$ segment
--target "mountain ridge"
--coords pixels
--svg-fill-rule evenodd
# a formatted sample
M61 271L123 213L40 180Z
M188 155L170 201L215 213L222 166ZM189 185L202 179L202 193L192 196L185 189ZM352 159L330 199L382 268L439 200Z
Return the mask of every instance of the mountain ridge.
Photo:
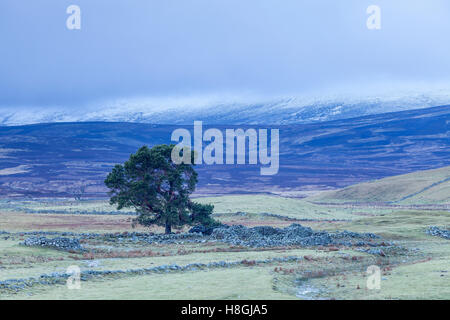
M0 124L6 126L24 125L42 123L75 122L91 122L95 121L186 125L196 120L203 121L208 124L235 125L251 125L268 124L281 125L314 123L354 118L362 116L427 108L442 105L450 104L450 95L435 96L421 95L406 97L377 97L361 99L339 99L305 100L297 98L286 98L269 101L251 102L225 102L209 101L194 102L181 100L173 102L149 102L145 100L131 101L119 101L88 107L67 111L61 108L15 108L15 112L8 108L0 108Z

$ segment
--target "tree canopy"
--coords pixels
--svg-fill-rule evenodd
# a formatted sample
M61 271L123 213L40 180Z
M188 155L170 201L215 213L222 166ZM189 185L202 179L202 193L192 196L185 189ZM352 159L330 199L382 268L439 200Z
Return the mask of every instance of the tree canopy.
M194 152L187 149L174 150L175 145L157 145L150 149L146 146L142 147L123 164L117 164L107 176L105 183L109 189L110 203L120 209L127 207L134 207L139 216L133 222L146 226L155 225L165 226L165 233L171 233L173 227L177 228L187 224L201 223L207 226L216 223L210 216L213 211L213 206L192 202L189 197L195 190L198 178L192 164L181 163L177 164L172 161L172 152L190 152L192 157L190 163L194 163Z

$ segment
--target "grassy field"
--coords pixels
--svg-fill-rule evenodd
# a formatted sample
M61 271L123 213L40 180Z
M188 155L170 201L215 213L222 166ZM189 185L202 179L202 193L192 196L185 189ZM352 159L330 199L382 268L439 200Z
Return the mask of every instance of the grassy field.
M292 299L296 297L294 296L273 290L273 278L270 268L239 268L241 269L191 272L184 274L162 274L133 277L122 279L90 282L83 286L82 290L69 290L64 286L56 286L50 289L38 289L27 295L17 295L21 298L46 299L152 299L254 299Z
M286 226L294 222L309 226L317 230L336 231L373 232L394 243L401 250L390 252L383 256L362 252L356 247L311 247L251 248L235 246L219 242L173 244L146 244L130 241L111 243L101 238L85 240L83 244L90 251L78 253L31 247L19 245L28 236L22 232L39 230L105 233L139 231L162 232L161 227L132 229L130 213L122 215L103 201L78 201L60 200L3 202L0 214L0 230L13 233L0 235L0 282L13 279L34 278L54 273L64 273L69 266L77 265L82 271L99 271L122 270L124 274L102 275L83 280L80 290L69 290L64 283L35 285L15 291L0 289L0 299L418 299L422 298L450 299L450 241L428 235L425 230L432 225L450 227L450 213L445 210L404 209L370 205L355 207L351 205L329 205L313 204L308 199L296 199L259 195L241 195L209 198L197 198L198 202L215 204L215 218L229 224ZM182 266L194 263L221 262L242 262L231 268L200 269L196 271L176 271L164 273L136 274L128 271L143 268L174 264ZM366 268L372 265L378 265L382 269L381 290L368 290ZM277 262L269 259L296 256L298 262ZM266 261L262 263L248 263L248 261ZM93 214L86 214L91 209Z

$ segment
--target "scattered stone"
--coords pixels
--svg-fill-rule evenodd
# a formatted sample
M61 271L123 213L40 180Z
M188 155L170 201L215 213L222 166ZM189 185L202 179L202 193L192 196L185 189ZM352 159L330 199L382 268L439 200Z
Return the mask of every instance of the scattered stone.
M84 251L84 249L81 245L79 239L74 239L59 237L50 239L45 237L30 237L25 240L22 244L26 246L34 246L52 248L60 250L69 251L73 251L77 252Z
M376 248L369 248L367 249L360 249L357 251L365 252L374 255L378 255L383 257L387 256L386 255L382 249Z
M219 227L224 228L229 227L225 225L222 225L210 227L209 227L202 225L199 225L195 226L189 230L189 233L198 233L204 235L211 235L214 229L219 228Z
M436 226L430 226L427 230L427 232L429 235L436 236L446 239L450 239L450 230L443 229Z
M293 224L283 229L264 226L249 228L241 225L237 225L226 228L217 228L213 230L210 238L238 246L261 247L288 246L296 245L303 246L328 246L332 245L365 246L371 245L378 246L372 241L381 237L369 233L361 234L347 231L335 233L329 233L322 231L313 231L310 227L305 227L299 224Z
M137 243L174 244L197 243L204 243L210 241L221 241L235 246L258 247L295 246L315 247L355 246L364 247L369 246L374 247L390 245L390 244L374 242L381 237L371 233L358 233L346 231L333 233L321 231L315 231L308 227L305 227L299 224L293 224L283 229L266 226L261 226L250 228L240 225L229 226L225 225L221 225L217 227L209 228L198 226L191 229L189 233L163 234L154 234L139 232L107 233L106 234L86 233L58 232L22 232L21 236L32 236L33 240L27 240L28 245L33 245L44 246L46 242L41 243L39 239L45 238L45 236L54 236L74 238L79 241L94 239L113 243L116 242L123 243L130 242ZM66 247L63 242L61 247Z
M140 274L140 275L156 273L182 272L203 270L211 268L228 268L238 266L248 266L248 260L238 261L229 262L223 261L206 263L192 263L187 265L181 266L175 264L169 265L163 265L154 267L122 270L85 270L81 271L80 278L83 281L87 281L95 277L114 276L122 276ZM67 280L71 275L70 273L64 273L55 272L48 274L43 274L38 277L34 277L15 279L0 281L0 292L2 291L17 292L27 287L31 287L35 285L46 285L65 284ZM302 257L289 256L287 257L278 257L270 259L260 260L253 260L251 265L261 264L287 262L297 262L303 259Z
M100 261L96 260L91 260L93 261L84 261L84 262L87 266L91 268L95 267L99 267L100 265Z

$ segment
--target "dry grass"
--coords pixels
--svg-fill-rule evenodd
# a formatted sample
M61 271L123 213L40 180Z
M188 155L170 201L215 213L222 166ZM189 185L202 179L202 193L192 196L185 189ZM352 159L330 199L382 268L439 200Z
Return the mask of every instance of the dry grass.
M450 204L450 166L437 169L415 172L408 174L391 177L350 186L346 188L333 191L328 191L309 197L308 200L318 202L367 202L395 202L401 204Z
M35 230L44 231L52 231L87 232L107 232L140 231L150 231L159 232L162 228L148 228L138 227L134 230L131 225L131 217L126 215L83 215L61 214L30 214L18 212L3 212L0 212L0 230L13 231L31 231Z
M24 247L19 245L20 235L6 241L0 236L0 280L11 279L65 271L68 266L75 264L86 270L124 270L171 264L185 265L191 263L204 263L222 261L242 261L243 266L221 270L197 271L179 273L143 275L91 279L82 283L82 291L72 291L60 285L34 287L1 298L66 299L175 299L209 298L214 299L259 299L306 298L298 293L304 283L319 288L318 297L330 299L360 299L418 298L422 297L443 298L448 297L449 241L429 236L424 232L428 225L450 226L450 215L445 211L393 210L385 211L360 207L357 215L343 207L330 212L340 212L355 218L348 221L335 221L319 220L300 223L314 228L332 231L344 229L359 232L374 232L409 249L418 248L419 252L413 251L380 257L357 251L353 248L331 247L321 247L310 249L291 247L267 248L249 248L229 245L218 242L174 244L152 244L123 241L110 242L100 238L88 239L83 243L90 251L84 254L75 254L49 249ZM84 232L116 232L149 231L145 228L132 229L130 216L118 215L28 214L11 212L0 212L0 230L17 231L46 230ZM288 215L304 218L313 217L329 218L319 212L329 212L329 206L312 206L302 201L289 201L283 205L285 199L277 197L244 196L217 198L218 208L230 204L230 210L217 217L230 224L286 226L293 222L260 214L264 208L280 209ZM382 267L384 292L380 293L368 292L365 287L365 268L373 263ZM290 255L304 257L301 261L294 263L273 263L269 265L256 264L256 260L278 257L285 257ZM162 232L162 228L152 228L153 232ZM248 214L234 214L246 210ZM302 215L312 209L310 213Z

